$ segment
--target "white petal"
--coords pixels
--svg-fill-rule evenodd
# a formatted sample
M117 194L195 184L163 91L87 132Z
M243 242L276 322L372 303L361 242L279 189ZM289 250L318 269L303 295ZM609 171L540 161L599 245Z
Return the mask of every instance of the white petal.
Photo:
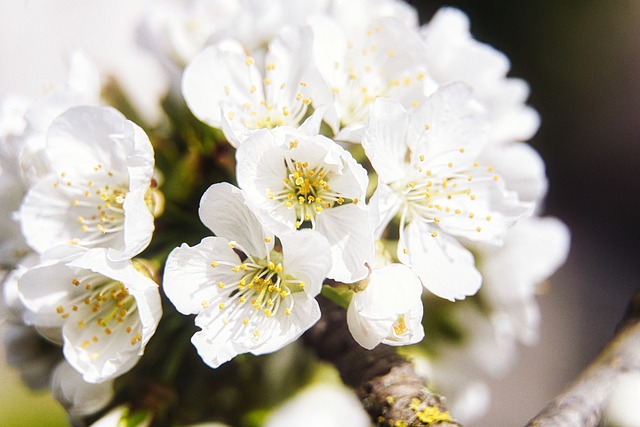
M409 120L409 115L399 102L390 99L380 98L373 103L366 132L362 141L362 145L368 157L382 182L389 183L403 178L406 173L406 163L407 147L405 139Z
M317 231L326 237L331 247L332 267L327 277L350 284L367 276L368 270L365 264L373 258L374 250L372 230L369 223L368 211L356 205L350 204L324 210L317 219Z
M186 102L193 114L201 120L213 127L221 128L221 114L220 103L233 95L233 103L239 105L247 102L251 105L258 105L263 96L262 87L262 77L254 64L248 63L242 46L234 41L228 40L224 42L207 48L194 58L185 69L182 82L182 91ZM254 83L257 89L252 94L251 87Z
M244 195L241 190L228 183L219 183L211 186L203 195L200 203L199 214L202 221L216 236L223 237L230 241L236 241L247 251L247 255L257 256L259 258L264 258L273 246L273 235L265 231L258 219L246 204Z
M372 227L374 231L374 239L379 239L383 234L387 226L399 211L402 201L398 195L387 185L381 182L380 182L375 192L369 202L369 215Z
M545 170L544 162L538 153L529 145L525 143L514 142L506 144L494 145L487 147L481 158L484 164L492 165L497 172L504 178L508 189L517 192L520 200L527 202L540 201L544 196L548 186Z
M327 275L331 267L331 254L329 244L326 238L318 233L311 230L300 230L300 231L281 236L280 238L283 250L283 264L284 270L290 275L306 283L304 291L311 296L315 296L320 293L322 283Z
M295 230L296 215L294 209L287 209L283 203L273 203L266 197L266 190L276 191L283 186L283 180L288 174L284 160L285 156L284 149L280 147L274 137L274 133L262 131L254 134L239 147L236 153L238 185L247 193L247 200L255 209L256 214L260 217L261 222L278 234Z
M240 264L240 257L228 246L228 240L216 237L208 237L203 239L201 243L193 247L184 244L171 252L167 259L164 273L163 288L166 295L179 311L184 314L193 314L201 312L203 308L202 301L209 301L218 293L217 282L227 283L233 280L234 276L230 269L220 267L212 268L212 262L216 261L236 265Z
M133 141L122 140L120 144L114 144L113 135L122 136L124 127L127 122L123 115L112 107L91 107L83 106L70 109L55 119L49 128L47 135L47 153L52 163L52 168L57 172L65 172L73 176L77 173L81 176L90 175L97 164L102 163L109 169L117 171L127 171L126 159L129 153L133 151Z
M67 362L61 362L56 368L53 373L51 381L52 394L61 405L62 405L72 418L79 418L83 416L93 415L105 407L111 400L114 394L112 381L108 381L98 384L87 383L82 378L81 374L76 371Z
M566 225L554 217L540 218L534 217L520 222L509 231L502 247L487 253L481 251L481 267L487 287L483 292L495 303L507 306L515 301L525 300L532 297L535 293L535 286L547 279L565 262L569 251L570 235Z
M400 238L398 244L398 258L404 264L409 266L417 273L425 287L437 296L451 300L462 299L477 292L482 282L482 277L475 267L474 256L454 238L442 233L432 238L433 229L427 224L420 221L413 221L400 231Z
M208 310L201 313L196 317L196 325L203 328L192 337L192 342L205 363L214 368L219 366L239 354L249 352L258 355L276 351L296 339L320 318L320 311L316 300L303 292L296 292L291 295L295 302L295 307L290 315L283 314L268 318L264 317L261 322L255 322L245 325L240 321L243 317L250 318L254 309L249 306L243 306L241 310L233 311L233 319L228 319L224 313L216 310Z
M489 128L485 113L480 106L474 99L472 87L458 82L442 86L423 103L411 117L407 138L413 156L424 154L429 159L439 156L445 156L456 153L461 147L467 151L466 157L476 156L484 146Z

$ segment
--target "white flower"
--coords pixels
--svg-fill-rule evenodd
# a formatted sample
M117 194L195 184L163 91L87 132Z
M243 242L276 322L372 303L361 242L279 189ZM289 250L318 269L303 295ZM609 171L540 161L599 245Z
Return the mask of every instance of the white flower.
M301 133L278 134L262 131L246 141L236 152L238 185L247 193L247 201L256 208L255 213L261 221L277 233L284 233L307 227L314 229L327 238L330 245L333 266L327 277L349 283L359 280L367 275L366 261L371 259L373 251L373 238L369 225L368 213L364 201L368 179L365 169L355 161L351 155L333 141L323 136L308 136Z
M540 120L537 112L524 104L530 91L527 83L519 79L506 77L510 67L509 60L504 54L485 44L476 41L470 34L468 17L461 11L451 8L442 8L422 30L425 48L426 66L433 78L441 84L457 81L464 82L473 88L479 100L487 109L491 129L489 135L489 142L504 142L530 139L537 130Z
M48 131L46 153L52 173L43 178L28 191L20 210L22 231L29 245L39 253L61 244L72 244L88 248L98 247L109 248L109 256L115 260L128 259L141 252L150 242L154 227L154 199L151 187L154 170L153 148L143 130L110 107L77 107L68 110L53 121Z
M313 66L312 53L312 33L308 27L287 27L280 32L270 45L263 63L258 62L246 52L239 42L232 40L223 41L206 49L191 62L184 72L183 93L187 104L196 117L213 127L222 128L232 146L239 146L254 130L265 128L270 129L284 126L297 127L302 124L312 104L319 115L322 105L329 102L330 95L328 89ZM317 133L320 121L316 115L311 131Z
M479 268L484 278L484 284L481 291L482 296L494 311L494 316L501 317L512 325L513 332L524 344L534 344L537 339L540 314L536 299L536 286L549 278L566 260L569 250L570 236L567 227L556 218L547 218L531 217L517 223L505 236L504 245L500 248L481 246L475 248L478 254Z
M368 286L362 291L354 294L347 311L347 321L350 332L356 341L366 349L371 349L381 343L395 346L412 344L421 341L425 334L421 323L423 312L423 308L421 299L422 287L420 280L414 272L407 267L400 264L392 264L382 268L374 269L368 279Z
M113 386L113 381L107 381L97 384L89 383L83 380L81 375L70 365L67 362L63 361L54 369L51 381L52 396L64 407L72 420L80 421L82 417L94 414L101 410L110 402L114 395Z
M150 338L154 333L162 313L158 285L136 269L130 261L113 261L108 258L106 249L92 249L80 254L71 254L68 248L62 247L54 250L66 252L43 256L43 265L28 270L20 279L19 288L22 300L26 307L35 314L32 320L37 327L62 327L64 355L69 363L82 374L85 381L93 383L102 382L120 375L132 368L137 362Z
M333 20L325 16L317 16L310 20L314 31L314 56L317 66L332 92L334 113L329 116L328 124L336 131L335 139L341 141L360 142L369 114L371 104L377 97L387 97L399 100L407 107L414 107L423 103L425 90L435 87L425 72L422 42L416 30L406 26L403 22L390 18L376 20L369 23L368 27L352 34ZM337 115L338 124L332 121L333 114Z
M345 387L332 384L315 384L305 389L286 402L271 413L265 421L264 427L323 427L327 426L338 427L371 427L371 422L369 416L364 410L361 403L353 392Z
M458 242L458 238L497 244L508 227L531 210L529 205L519 202L515 194L507 191L500 177L492 171L492 167L480 164L477 159L483 147L487 128L477 104L473 101L469 87L462 84L450 84L438 89L418 110L408 114L398 102L382 99L375 102L363 144L367 155L379 176L379 186L373 201L377 206L380 221L375 234L379 235L396 214L400 217L398 252L398 260L416 270L426 288L438 296L452 300L475 294L481 283L481 277L476 269L473 255Z
M166 263L163 286L167 296L182 314L197 314L196 325L202 329L193 336L192 341L205 363L215 368L241 353L250 352L257 355L275 351L296 339L319 319L320 313L315 297L320 291L322 283L330 267L330 258L328 245L323 237L310 230L278 236L282 249L275 246L277 237L265 230L247 206L242 192L228 183L212 185L202 197L199 212L201 220L217 237L205 237L198 246L190 247L184 244L171 252Z

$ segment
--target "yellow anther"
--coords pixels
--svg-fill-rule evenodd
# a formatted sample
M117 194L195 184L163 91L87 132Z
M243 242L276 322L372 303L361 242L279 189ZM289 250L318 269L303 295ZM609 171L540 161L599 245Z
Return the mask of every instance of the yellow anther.
M394 322L393 328L396 335L401 335L406 332L408 328L407 327L405 322L404 315L399 315L397 318L396 322Z
M404 248L403 251L404 254L409 254L409 250L408 248Z
M218 307L221 311L222 310L225 308L225 304L224 303L220 303Z
M248 65L252 65L256 62L255 61L252 57L247 56L245 59L245 63Z
M434 231L434 232L431 233L431 235L433 238L437 237L438 233Z
M291 315L291 310L289 308L285 308L284 312L286 316L287 315Z
M218 284L217 284L220 289L224 288L225 287L225 283L221 281L219 281Z
M269 262L268 267L269 270L273 271L275 268L275 264L273 262Z
M282 273L283 269L283 267L281 263L278 263L275 268L275 271L278 273Z
M210 265L212 266L210 267L216 268L218 265L218 261L213 261Z

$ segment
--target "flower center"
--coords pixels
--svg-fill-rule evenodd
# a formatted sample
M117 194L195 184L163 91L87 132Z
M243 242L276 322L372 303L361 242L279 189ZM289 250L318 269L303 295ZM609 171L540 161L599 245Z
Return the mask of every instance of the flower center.
M458 217L460 227L481 232L483 228L477 222L482 219L478 213L485 210L484 202L477 202L480 188L478 184L499 180L498 175L491 175L492 168L488 167L485 171L481 170L478 162L473 162L473 168L465 166L458 167L452 162L441 164L431 163L430 167L423 166L426 157L422 155L418 157L420 161L413 173L408 179L391 184L391 188L402 197L403 205L401 222L408 222L415 218L419 218L428 222L439 224L444 218ZM491 215L485 215L484 220L491 221ZM434 231L431 236L436 237L438 233ZM478 174L472 174L473 169L477 170ZM460 149L460 153L464 153L464 149Z
M224 90L228 104L227 118L231 123L239 116L244 127L251 130L260 129L272 129L279 126L286 125L297 127L304 119L312 102L311 98L306 95L307 82L299 81L299 90L291 90L286 82L278 80L274 77L275 63L266 64L262 81L256 80L256 74L250 71L255 65L254 59L246 56L245 61L248 71L249 93L253 96L257 93L260 99L259 103L245 102L241 104L238 100L248 99L246 94L238 94L233 92L229 86L225 86Z
M130 295L128 290L123 283L95 273L90 272L84 276L76 277L71 280L75 295L67 306L59 305L55 312L65 319L72 316L78 329L82 331L83 340L81 345L84 350L100 342L101 338L111 335L120 336L128 335L130 344L135 346L142 338L139 318L137 314L137 305L134 297ZM98 353L93 353L92 358L100 357Z
M279 192L273 193L268 187L266 190L267 198L281 202L289 209L293 209L296 213L295 227L300 228L306 222L315 227L316 218L323 210L347 203L358 203L358 199L347 198L331 189L329 183L332 173L323 166L311 167L308 162L295 161L289 158L285 158L288 175L283 179L284 186Z
M98 245L108 246L115 240L120 238L120 234L124 229L124 220L125 214L123 206L128 193L128 175L121 173L117 173L106 169L103 164L99 163L93 169L92 175L85 178L71 180L65 172L60 173L60 179L54 183L55 188L62 190L71 201L71 214L77 224L78 233L68 243L93 246ZM152 181L151 185L145 196L145 203L152 214L157 217L163 210L163 197Z
M200 302L205 309L215 303L222 316L222 322L226 325L232 323L239 324L252 330L254 339L258 339L261 335L264 328L272 327L270 322L265 323L264 320L284 315L289 317L294 309L294 300L291 296L292 293L304 291L305 284L303 281L286 274L281 261L282 257L281 253L273 250L266 259L255 260L250 256L243 262L237 265L222 261L214 261L210 264L212 268L230 268L237 276L233 280L226 283L221 281L215 284L220 291L214 298ZM230 242L230 247L241 249L236 242Z

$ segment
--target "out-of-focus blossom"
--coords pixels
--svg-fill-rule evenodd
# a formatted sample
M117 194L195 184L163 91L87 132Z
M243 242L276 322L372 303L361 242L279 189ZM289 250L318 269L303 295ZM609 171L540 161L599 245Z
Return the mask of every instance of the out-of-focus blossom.
M30 100L20 96L11 96L1 100L0 117L0 264L9 267L14 267L22 257L30 251L20 230L19 215L20 204L28 188L41 176L48 172L48 165L42 158L42 151L45 145L45 134L52 120L66 109L79 104L96 104L99 98L100 84L96 69L85 55L78 52L71 59L69 74L66 83L41 100Z
M360 142L368 119L372 102L379 97L386 97L398 100L408 108L418 106L424 101L426 88L432 91L436 87L425 73L422 44L417 31L410 29L400 21L389 18L370 22L368 27L354 37L335 21L325 16L316 16L311 22L314 32L314 59L333 95L333 107L339 123L327 122L336 132L335 139L341 141Z
M72 422L78 423L83 417L94 414L101 410L110 402L114 395L113 386L113 381L107 381L97 384L84 382L81 374L65 361L62 361L54 370L51 381L51 387L53 396L66 410Z
M520 79L507 77L510 66L508 58L502 53L490 46L475 40L470 33L470 25L468 17L461 11L451 8L441 8L430 21L421 28L425 49L426 66L431 76L440 84L458 81L466 83L473 88L479 101L486 107L491 128L488 135L489 143L499 142L522 141L531 138L538 128L540 119L537 112L525 104L530 91L527 83Z
M323 427L327 426L338 427L370 427L371 423L367 414L362 407L358 399L352 391L340 386L329 384L317 384L307 388L275 410L266 420L265 427L295 427L303 425L309 427Z
M484 246L476 248L480 271L485 279L480 296L487 301L493 311L492 317L505 317L512 326L513 332L523 343L531 345L537 341L540 314L536 299L536 288L553 274L565 262L569 252L570 236L566 225L555 218L546 218L532 217L517 223L505 236L504 245L500 248Z
M223 183L211 186L202 197L199 211L201 220L217 237L205 237L198 245L191 247L185 244L173 250L167 260L163 285L166 295L182 314L197 314L196 325L202 329L191 338L204 362L215 368L241 353L250 352L257 355L276 351L296 339L320 318L320 310L314 297L318 294L331 262L328 244L322 236L310 230L278 236L266 230L248 207L242 192L229 184ZM276 248L277 238L281 247Z
M299 133L275 134L264 131L256 134L238 149L236 156L238 164L237 175L239 186L246 191L248 203L255 207L256 216L268 227L279 233L292 232L308 226L326 237L331 247L332 268L327 277L349 283L365 278L368 272L365 263L373 255L373 238L369 224L368 212L364 200L368 180L366 171L352 156L333 141L321 135L309 136Z

